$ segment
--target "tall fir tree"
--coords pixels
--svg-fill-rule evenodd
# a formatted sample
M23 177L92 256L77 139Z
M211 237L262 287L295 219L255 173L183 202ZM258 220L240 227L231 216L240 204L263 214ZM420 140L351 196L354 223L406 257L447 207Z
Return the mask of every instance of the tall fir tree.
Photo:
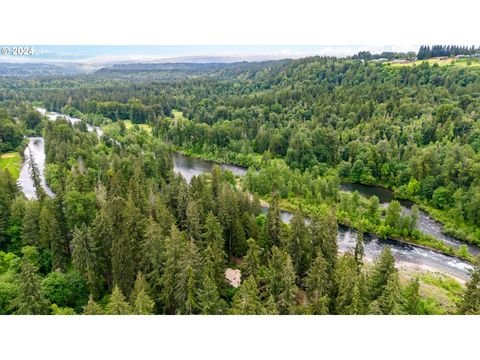
M251 275L258 276L261 264L261 248L257 244L257 242L251 238L247 240L248 250L240 266L242 277L247 278Z
M275 246L272 249L272 253L268 263L268 272L267 289L270 295L272 295L274 299L280 314L293 314L295 310L296 302L297 287L295 283L296 276L292 261L289 254L285 250L281 250Z
M225 300L221 299L216 285L214 280L211 279L209 275L204 275L201 288L198 291L197 295L198 301L198 305L200 313L206 315L218 315L224 313L226 306Z
M300 284L300 279L304 276L310 265L312 253L311 243L311 239L309 235L308 230L305 224L305 219L303 214L299 210L295 211L292 219L290 223L291 234L288 240L287 248L291 256L297 277L297 283Z
M106 307L106 315L127 315L131 314L131 308L129 304L126 300L121 290L118 286L114 286L114 288L109 302Z
M21 269L19 277L19 281L18 294L13 303L13 308L15 308L15 313L23 315L43 315L48 313L48 302L45 298L41 284L40 279L38 275L36 266L29 261L26 257L23 257L21 265Z
M83 222L80 227L75 229L72 242L73 251L72 256L72 261L74 269L83 276L92 295L96 296L99 294L100 286L100 276L97 263L98 255L98 247L94 240L90 229Z
M92 296L90 296L87 304L84 308L83 314L86 315L103 315L103 309L94 301Z
M312 314L319 315L328 314L330 301L329 296L330 287L327 270L328 264L320 251L312 264L305 279L305 286L309 302L309 306Z
M282 223L279 205L278 202L278 195L276 192L272 194L272 200L269 207L265 226L266 231L266 235L267 247L270 248L273 246L277 246L277 247L281 245Z
M459 305L459 312L463 314L480 314L480 257L478 257L475 262L475 266L470 279L467 283L465 288L462 300Z
M262 304L260 298L259 290L256 282L254 276L249 276L241 285L238 291L234 296L232 306L230 310L232 314L237 315L258 315L262 313Z

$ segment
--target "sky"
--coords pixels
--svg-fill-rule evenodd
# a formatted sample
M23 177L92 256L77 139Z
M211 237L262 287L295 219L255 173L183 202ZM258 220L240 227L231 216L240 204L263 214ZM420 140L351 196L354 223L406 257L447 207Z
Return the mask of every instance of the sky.
M96 64L124 61L150 62L159 61L199 61L198 58L221 57L223 61L249 61L288 58L297 58L315 55L328 55L341 57L355 54L360 51L367 50L373 53L379 53L383 51L417 51L418 45L395 46L391 45L381 45L377 46L367 45L267 45L183 45L179 46L167 45L33 45L33 55L16 56L10 55L0 55L0 62L78 62ZM0 45L1 49L8 48L10 53L15 46L31 47L28 45Z

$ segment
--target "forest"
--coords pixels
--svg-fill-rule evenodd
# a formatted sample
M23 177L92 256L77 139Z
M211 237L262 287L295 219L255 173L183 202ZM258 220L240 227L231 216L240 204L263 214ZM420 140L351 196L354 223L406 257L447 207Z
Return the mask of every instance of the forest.
M30 169L36 199L26 199L11 172L0 167L0 314L9 314L363 314L425 314L448 313L475 314L480 313L480 264L465 248L453 250L417 231L419 208L443 223L446 232L468 244L480 245L480 68L431 65L427 63L404 68L358 58L313 57L301 59L208 66L114 66L89 75L10 76L0 77L0 154L23 153L28 141L24 137L41 136L45 139L46 180L56 197L47 196L34 161ZM364 237L367 233L417 244L471 261L475 266L464 287L447 282L441 286L456 289L455 307L447 311L421 291L419 275L405 278L395 264L394 256L388 245L374 260L364 257ZM172 151L250 168L242 179L217 166L188 182L173 170ZM402 214L399 201L394 201L384 210L376 197L367 198L339 191L340 182L382 186L392 190L397 198L415 203L409 216ZM339 252L337 241L339 223L359 230L354 251ZM36 105L83 119L74 125L65 120L50 121L35 110ZM225 278L226 268L241 270L241 286L233 287ZM103 127L103 136L87 131L86 123ZM288 224L282 221L281 210L292 210L294 216ZM266 201L269 211L261 209Z

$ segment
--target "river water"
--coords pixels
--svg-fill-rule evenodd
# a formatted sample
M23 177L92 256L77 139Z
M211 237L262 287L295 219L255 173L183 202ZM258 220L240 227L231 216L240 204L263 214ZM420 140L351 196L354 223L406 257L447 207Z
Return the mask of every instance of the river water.
M210 172L214 165L219 165L223 170L227 170L231 171L235 175L242 176L246 174L247 169L242 167L228 164L218 164L212 161L204 160L191 157L176 152L172 153L172 157L174 165L174 172L180 174L185 178L188 183L190 183L192 178L199 175L203 173Z
M32 156L33 160L37 166L40 174L41 182L43 189L48 196L53 197L54 195L53 191L47 185L44 174L46 154L45 156L44 138L40 137L30 137L28 146L24 149L24 161L22 165L17 183L22 191L28 199L32 199L36 198L35 188L31 177L30 160L30 155Z
M430 250L391 239L380 239L373 236L365 235L365 258L374 259L386 245L390 246L397 263L416 266L445 272L462 279L467 280L472 267L468 262ZM45 181L44 171L45 165L45 153L43 137L29 138L29 144L25 151L25 160L20 173L18 183L25 196L30 199L35 198L35 191L30 176L28 161L30 150L39 169L41 176L42 185L49 196L55 196ZM174 171L181 174L189 183L194 176L210 171L216 163L182 155L178 153L173 153ZM366 196L377 195L381 203L388 203L394 198L392 193L385 189L349 184L342 184L342 190L349 191L357 190ZM338 243L340 251L353 251L356 240L356 232L352 229L340 225L338 233ZM441 225L430 219L425 213L419 215L419 228L428 230L434 236L444 236L449 241L455 244L459 241L441 233ZM47 115L50 120L56 120L59 116L63 116L73 124L77 123L80 119L63 115L58 113L46 113L45 109L37 108L37 111ZM221 168L230 170L236 175L242 176L246 173L246 169L238 166L221 164ZM287 223L292 219L292 213L282 210L281 215L283 221ZM87 124L87 130L96 131L99 138L103 133L100 128ZM407 202L401 202L406 212L412 204ZM265 207L264 212L269 210Z
M419 215L417 225L418 230L426 234L429 234L441 241L448 246L451 246L456 249L465 244L470 253L477 256L480 252L480 248L475 245L468 244L448 235L442 233L443 225L430 217L426 212L419 210ZM340 187L340 190L351 192L357 191L362 195L368 198L373 196L377 196L381 205L386 206L393 200L395 200L395 197L392 191L378 186L368 186L360 184L342 183ZM400 202L403 214L406 215L410 214L413 203L406 200L397 200Z

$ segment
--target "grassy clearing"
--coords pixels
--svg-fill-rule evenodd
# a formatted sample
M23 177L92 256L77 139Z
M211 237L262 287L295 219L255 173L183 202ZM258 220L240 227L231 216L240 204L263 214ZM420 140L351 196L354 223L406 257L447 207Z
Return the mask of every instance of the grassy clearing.
M183 112L176 110L172 110L171 112L174 118L177 119L182 119L183 117Z
M136 125L140 127L138 128L144 129L147 133L151 135L152 131L152 129L151 125L145 124L133 124L131 120L125 120L123 121L127 130L128 130L134 127Z
M453 278L443 273L437 272L432 272L424 271L420 272L408 269L401 268L399 272L402 285L406 285L412 278L418 278L420 286L419 292L422 298L422 306L426 314L455 314L463 292L463 285Z
M460 59L452 58L431 58L433 59L411 61L399 63L391 62L386 63L393 67L417 66L425 62L429 63L430 66L436 64L440 66L444 66L467 67L480 67L480 59L468 59L464 58Z
M22 161L22 159L21 155L17 152L11 152L9 153L1 154L0 157L0 168L5 170L5 169L9 171L12 176L15 180L18 179L21 165Z

